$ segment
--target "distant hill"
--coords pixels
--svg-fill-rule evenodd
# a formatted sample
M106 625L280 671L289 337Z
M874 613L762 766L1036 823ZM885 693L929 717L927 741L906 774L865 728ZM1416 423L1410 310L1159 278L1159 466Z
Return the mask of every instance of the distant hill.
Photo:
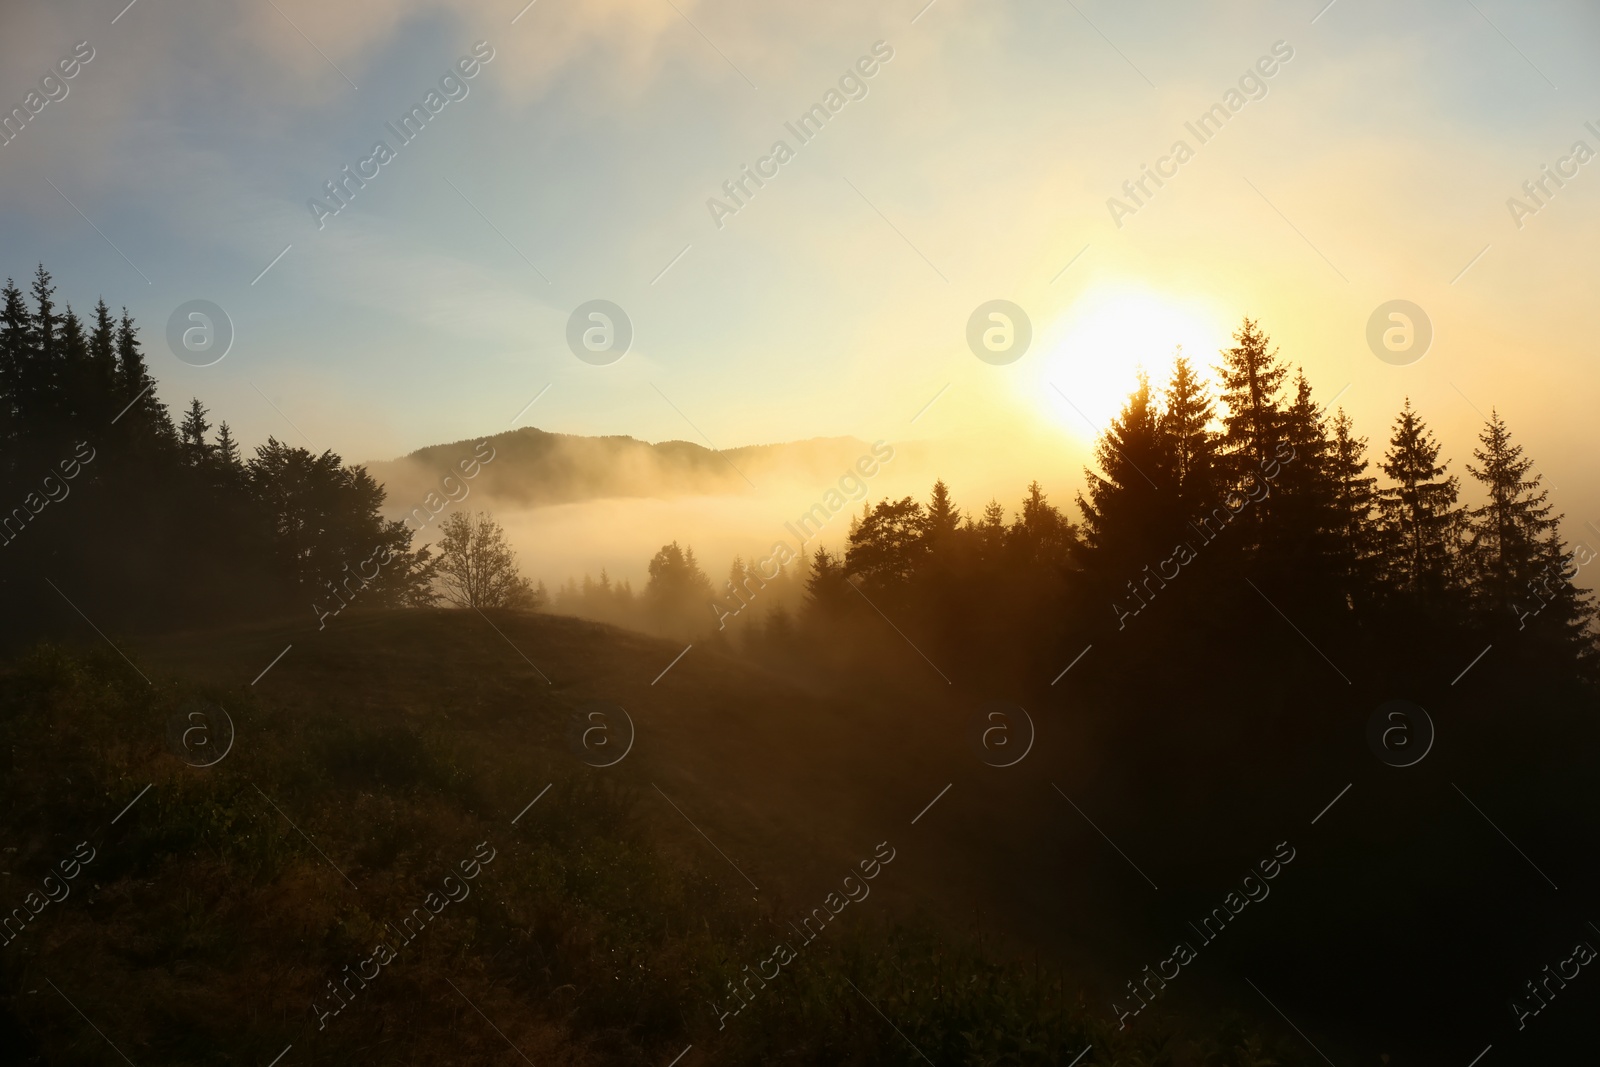
M719 452L688 441L645 442L629 436L591 437L552 433L529 427L487 437L495 458L484 466L471 487L505 503L536 507L612 498L745 494L768 481L802 481L807 484L830 484L870 446L852 437L819 438L787 443L746 446ZM403 505L439 488L440 480L473 454L478 438L425 447L398 459L367 464L371 474L387 487L390 505Z

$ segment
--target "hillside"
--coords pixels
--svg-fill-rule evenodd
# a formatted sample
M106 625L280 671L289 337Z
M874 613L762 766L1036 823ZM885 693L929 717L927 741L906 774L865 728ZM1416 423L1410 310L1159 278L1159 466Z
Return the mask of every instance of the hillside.
M690 648L559 616L429 610L341 615L323 631L299 622L122 642L132 664L101 644L82 654L44 648L7 669L0 695L7 861L0 886L19 905L86 847L85 871L0 949L0 1041L27 1062L112 1062L85 1017L135 1063L273 1063L407 1063L522 1062L577 1064L708 1063L1063 1063L1092 1045L1085 1063L1233 1066L1322 1062L1261 995L1264 989L1339 1064L1394 1051L1395 1064L1452 1062L1513 975L1570 926L1565 910L1540 905L1547 889L1448 788L1459 779L1576 893L1592 877L1593 805L1575 772L1593 746L1593 726L1559 712L1526 715L1515 743L1493 727L1504 696L1488 674L1475 701L1455 706L1438 754L1409 776L1370 759L1344 693L1287 692L1277 706L1124 706L1087 660L1074 687L1024 686L1038 741L1016 767L983 766L971 747L977 695L944 683L901 644L884 645L877 687L837 694L816 671L796 682L707 645ZM1133 1005L1125 989L1258 863L1293 852L1270 896L1130 1025L1119 1029L1112 1004ZM173 747L197 701L224 706L235 728L231 750L211 767ZM620 705L636 726L627 755L579 740L590 701ZM372 959L415 907L441 910L386 963ZM1570 1047L1583 1013L1543 1024L1544 1049ZM736 1015L729 986L779 960ZM812 944L796 926L820 908L838 912ZM1460 1027L1431 1054L1440 1017ZM1458 936L1489 911L1505 921ZM783 963L773 946L794 943L799 958ZM1505 779L1542 785L1509 796Z
M993 913L1050 912L1048 886L1006 887L1037 862L1020 851L1022 826L994 836L1008 806L962 772L959 787L918 817L967 760L947 707L911 690L924 721L907 731L906 709L838 700L696 646L662 675L681 648L570 619L431 611L347 616L322 633L290 624L145 641L127 648L151 686L114 652L39 651L7 672L3 710L7 868L0 887L19 901L81 840L93 854L67 897L46 907L1 953L0 1040L32 1063L99 1058L105 1050L74 1007L134 1062L266 1064L290 1045L282 1062L513 1063L510 1047L537 1063L665 1063L691 1045L684 1062L966 1062L970 1041L1035 1062L1064 1061L1088 1044L1142 1061L1168 1039L1156 1033L1116 1033L1105 1013L1084 1008L1081 977L995 954ZM571 711L598 697L624 706L638 727L631 752L608 769L585 765L570 744ZM198 700L224 706L236 730L231 751L211 767L185 765L168 742L173 716ZM763 996L735 1016L726 984L773 955L780 939L801 949ZM875 880L811 946L788 925L860 888L867 863ZM438 901L441 915L383 965L373 952L424 901ZM937 900L982 904L983 950L949 913L917 914ZM459 904L431 894L461 892L445 879L458 865L478 879ZM334 1000L348 967L368 977ZM1075 842L1087 864L1096 844L1086 833Z

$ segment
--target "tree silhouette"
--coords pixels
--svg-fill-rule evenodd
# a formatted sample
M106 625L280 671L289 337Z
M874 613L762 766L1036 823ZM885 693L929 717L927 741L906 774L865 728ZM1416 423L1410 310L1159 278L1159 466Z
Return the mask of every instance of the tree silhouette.
M1166 457L1163 466L1172 488L1172 517L1178 522L1212 506L1220 498L1217 448L1218 442L1210 426L1216 419L1213 401L1180 348L1174 363L1172 376L1164 392L1165 405L1157 423Z
M488 514L455 511L442 522L438 544L437 579L445 600L459 607L482 608L531 608L536 606L533 587L520 573L514 554L500 526Z
M179 435L185 462L192 467L207 467L211 454L211 450L204 437L211 427L206 417L208 413L198 398L193 398L179 427Z
M1331 526L1335 540L1334 563L1344 606L1350 610L1369 607L1375 597L1379 544L1373 516L1378 500L1375 477L1366 475L1369 464L1366 458L1367 438L1356 436L1353 423L1341 408L1334 419L1334 435L1328 457L1329 474L1334 486Z
M1234 335L1235 346L1224 350L1218 372L1225 411L1219 450L1232 488L1241 489L1249 479L1256 478L1277 458L1276 445L1283 435L1284 414L1282 392L1288 368L1278 360L1278 351L1256 322L1246 317ZM1254 509L1261 522L1270 509Z
M941 480L937 480L932 488L930 502L926 510L924 529L928 542L932 545L945 541L959 529L961 521L961 512L952 502L946 484Z
M1561 660L1585 662L1592 657L1584 652L1584 634L1595 618L1592 596L1572 584L1580 563L1559 536L1560 515L1554 514L1540 476L1497 412L1492 409L1473 454L1477 464L1467 463L1467 470L1487 491L1487 503L1469 511L1469 538L1465 551L1465 566L1471 578L1475 605L1484 625L1495 632L1532 630Z
M647 614L654 628L659 632L687 638L707 629L715 622L712 585L696 560L692 547L681 549L675 541L662 547L650 561L647 569L649 578L643 594Z
M849 535L845 561L845 573L850 576L860 576L873 586L879 588L907 581L927 553L927 517L920 503L908 496L897 501L882 501L874 507Z
M1412 595L1423 608L1441 609L1447 593L1456 586L1455 551L1458 545L1461 516L1457 508L1458 480L1447 474L1448 462L1439 463L1440 445L1406 399L1380 469L1396 484L1379 490L1389 583L1398 589Z
M1097 441L1094 453L1101 474L1085 467L1088 497L1080 493L1076 501L1083 516L1083 539L1086 550L1103 572L1115 573L1136 569L1170 539L1170 530L1162 529L1163 519L1170 520L1174 509L1163 501L1155 479L1167 470L1167 460L1148 378L1140 372L1135 390L1120 413L1113 419Z

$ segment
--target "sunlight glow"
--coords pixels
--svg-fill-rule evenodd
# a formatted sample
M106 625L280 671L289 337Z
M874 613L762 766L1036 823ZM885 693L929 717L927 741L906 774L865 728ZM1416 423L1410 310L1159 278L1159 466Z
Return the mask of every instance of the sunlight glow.
M1025 383L1033 402L1055 423L1081 440L1091 441L1120 410L1135 386L1139 369L1150 375L1152 390L1158 392L1165 384L1180 345L1202 379L1213 383L1212 367L1221 348L1230 343L1232 327L1226 317L1204 300L1173 297L1136 285L1103 285L1085 292L1045 328L1037 375Z

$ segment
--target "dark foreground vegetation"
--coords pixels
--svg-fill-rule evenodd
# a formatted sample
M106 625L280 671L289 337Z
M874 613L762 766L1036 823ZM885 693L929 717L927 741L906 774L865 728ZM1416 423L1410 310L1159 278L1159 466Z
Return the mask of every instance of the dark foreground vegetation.
M268 1064L288 1044L286 1063L1187 1063L1237 1067L1311 1062L1288 1038L1260 1035L1232 1012L1194 1024L1157 1021L1119 1032L1115 1019L1079 980L1031 953L999 950L877 895L852 906L821 936L806 944L791 926L822 900L839 867L817 880L816 899L772 887L772 865L734 844L742 832L705 810L712 801L671 776L658 778L764 883L761 900L659 799L656 776L677 772L641 736L639 759L608 774L577 764L561 734L586 686L574 679L660 655L664 645L558 619L531 629L511 615L496 617L517 643L543 648L548 687L469 612L351 616L325 642L277 668L274 698L242 686L174 683L155 664L226 669L282 635L200 642L187 637L141 656L148 685L116 653L76 655L45 646L8 670L0 694L7 906L50 899L0 949L0 1040L10 1062L112 1063L108 1040L137 1063ZM187 767L164 742L170 717L207 700L227 706L236 746L221 763ZM764 675L719 658L683 668L689 696L736 699L754 689L783 715L809 698ZM908 838L903 816L849 830L846 851L872 857L882 825L898 854L876 876L881 891L929 844ZM409 943L396 931L432 895L435 904L464 887ZM786 941L799 951L771 983L744 983ZM71 879L44 880L82 841L92 856ZM446 655L470 673L441 675L420 652ZM647 677L628 687L645 722ZM371 963L379 943L397 947L388 966Z

